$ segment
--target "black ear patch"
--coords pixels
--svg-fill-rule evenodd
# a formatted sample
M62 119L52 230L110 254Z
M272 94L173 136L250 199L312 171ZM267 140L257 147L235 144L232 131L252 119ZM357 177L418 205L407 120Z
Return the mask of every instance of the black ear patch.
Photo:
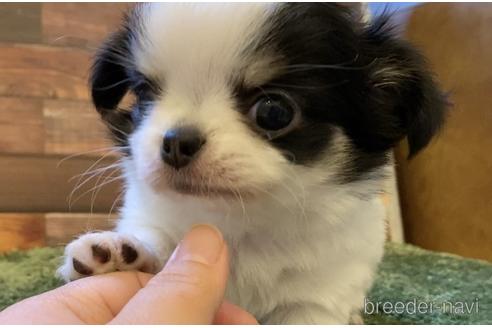
M133 124L130 111L120 110L118 105L129 90L131 82L128 70L131 63L131 54L129 50L130 34L128 30L124 28L112 35L99 50L95 57L91 72L90 83L92 99L93 103L112 134L114 141L121 146L126 146L129 133L133 130Z
M129 44L129 37L127 32L123 30L116 33L109 38L96 55L92 68L91 83L92 100L98 111L102 114L108 110L114 110L127 92L130 86L130 80L127 71L127 64L130 59Z
M395 143L406 136L409 144L409 158L416 154L427 145L443 124L449 104L445 96L435 81L433 75L429 70L424 57L409 43L394 36L389 16L383 16L376 19L364 32L365 50L371 61L368 69L369 87L367 91L370 99L371 113L376 127L375 144Z

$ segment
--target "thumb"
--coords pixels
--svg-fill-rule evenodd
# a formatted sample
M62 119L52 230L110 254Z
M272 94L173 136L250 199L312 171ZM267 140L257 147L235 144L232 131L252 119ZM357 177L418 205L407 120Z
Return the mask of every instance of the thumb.
M132 298L112 321L113 324L211 324L223 300L227 280L228 268L228 262L227 247L220 232L215 227L204 225L198 225L188 232L178 246L162 271L156 275Z

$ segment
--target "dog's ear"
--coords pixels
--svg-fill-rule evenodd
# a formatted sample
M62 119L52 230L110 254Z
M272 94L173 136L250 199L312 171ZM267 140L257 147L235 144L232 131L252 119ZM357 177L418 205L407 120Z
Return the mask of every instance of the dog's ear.
M123 29L110 36L97 53L93 63L90 80L91 92L93 102L97 110L104 117L110 111L115 110L129 89L130 85L130 80L127 72L127 68L129 61L129 39L128 32Z
M424 58L412 45L396 36L388 16L382 16L367 24L364 30L363 42L364 46L363 52L366 57L369 84L368 93L370 97L371 114L373 122L378 128L378 139L383 142L395 143L403 137L407 137L409 148L409 158L413 156L426 146L442 125L445 119L448 107L447 98L441 90L428 68Z
M92 68L90 79L90 84L92 99L93 103L110 131L115 142L120 145L126 146L128 141L127 138L129 134L133 129L133 123L131 111L121 109L117 107L129 90L131 83L128 73L128 69L131 64L129 46L129 34L127 29L123 29L110 36L96 54Z

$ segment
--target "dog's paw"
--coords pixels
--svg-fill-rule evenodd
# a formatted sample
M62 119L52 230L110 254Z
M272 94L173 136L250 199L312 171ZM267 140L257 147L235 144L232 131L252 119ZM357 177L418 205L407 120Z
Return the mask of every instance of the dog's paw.
M65 249L64 262L57 272L58 276L68 282L74 280L87 276L117 271L127 271L136 270L145 272L154 273L158 270L158 262L154 255L140 242L133 237L115 232L97 232L83 235L69 244Z

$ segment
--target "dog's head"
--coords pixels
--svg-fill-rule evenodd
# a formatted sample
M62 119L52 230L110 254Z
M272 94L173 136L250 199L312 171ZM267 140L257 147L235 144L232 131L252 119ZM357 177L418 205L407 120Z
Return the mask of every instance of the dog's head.
M238 192L251 195L268 190L301 173L312 183L347 183L364 178L388 162L388 150L407 136L411 156L425 147L442 123L445 111L445 100L428 70L421 55L407 43L393 36L385 17L366 23L348 7L331 4L291 4L157 4L137 6L126 18L124 26L107 41L96 58L92 75L92 94L94 103L119 144L125 146L137 178L150 184L157 190L170 189L183 193L214 195ZM129 91L135 95L135 103L130 110L118 109L119 102Z

